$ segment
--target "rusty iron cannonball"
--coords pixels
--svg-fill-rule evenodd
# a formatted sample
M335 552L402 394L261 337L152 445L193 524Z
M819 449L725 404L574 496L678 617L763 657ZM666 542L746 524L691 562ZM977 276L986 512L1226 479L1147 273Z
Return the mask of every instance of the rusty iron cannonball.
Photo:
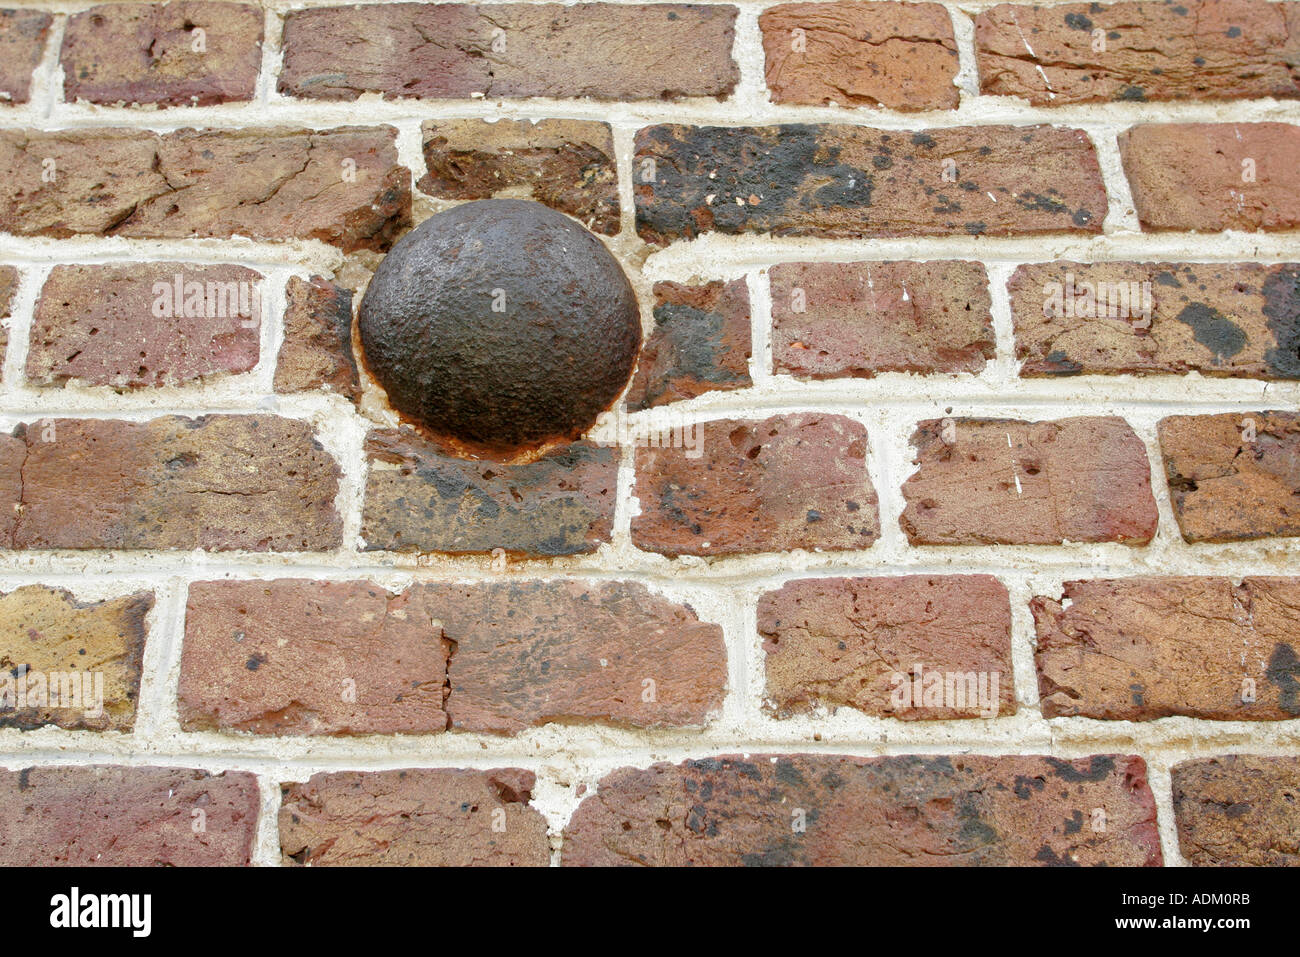
M359 307L359 331L366 362L396 410L438 434L496 449L515 449L578 436L620 395L632 372L642 336L636 295L616 260L596 237L574 221L539 203L520 200L486 200L467 203L435 215L402 238L380 264Z

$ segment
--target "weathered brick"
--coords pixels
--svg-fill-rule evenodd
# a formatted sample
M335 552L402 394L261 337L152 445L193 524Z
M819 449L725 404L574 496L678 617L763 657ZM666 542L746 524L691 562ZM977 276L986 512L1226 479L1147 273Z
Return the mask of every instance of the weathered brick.
M550 850L545 817L530 804L534 773L514 767L484 771L455 769L412 769L314 774L307 782L283 785L279 819L282 862L285 866L548 866Z
M1295 229L1300 225L1300 195L1294 184L1295 157L1300 150L1300 126L1278 123L1208 124L1142 124L1119 134L1119 146L1141 226L1148 230L1246 231Z
M565 865L719 865L774 866L803 865L1160 865L1161 855L1154 802L1142 757L1105 754L1071 760L1034 756L905 756L862 758L827 755L757 755L751 758L723 757L616 770L577 809L565 831L562 860Z
M53 18L49 13L38 10L16 10L0 9L0 102L27 103L30 97L32 77L43 55L46 40Z
M442 199L471 200L499 197L526 198L541 202L578 219L595 232L614 236L620 229L620 208L612 132L608 123L573 119L513 120L453 119L422 124L424 159L429 172L416 184L421 191Z
M1300 3L1269 3L1264 0L1187 0L1175 6L1161 2L1082 3L1045 7L1003 3L979 14L976 20L976 46L982 93L1023 97L1040 106L1102 101L1147 101L1300 96Z
M233 866L249 864L257 824L259 797L256 776L249 772L229 771L218 774L181 768L90 765L31 767L18 771L0 771L0 865L24 867L64 865L145 866ZM195 829L195 811L202 811L203 829Z
M15 548L122 549L140 548L275 551L331 549L341 544L341 520L334 507L341 470L314 438L309 423L268 415L214 415L195 418L164 416L140 423L105 419L44 419L19 430L27 448L21 466L22 507L13 536Z
M0 266L0 320L10 319L12 300L17 290L20 277L16 269L9 266ZM0 327L0 367L3 367L8 345L8 325L3 323Z
M968 545L979 544L1059 544L1067 542L1115 542L1144 546L1153 536L1158 522L1146 449L1127 422L1117 417L1082 417L1039 422L962 418L922 421L911 438L919 468L901 486L907 504L899 522L912 544Z
M321 131L263 128L184 130L163 134L127 129L80 129L51 132L0 130L0 168L7 169L10 187L0 200L0 230L18 235L66 238L78 234L164 239L245 236L260 240L313 239L339 246L347 253L359 249L386 250L410 221L409 171L398 164L393 127L352 127ZM44 176L47 159L53 162L54 180Z
M774 370L804 378L872 377L882 372L944 373L978 373L996 353L987 278L983 264L958 261L930 262L834 263L786 263L771 268Z
M1038 595L1031 603L1038 634L1036 655L1043 712L1046 717L1077 716L1114 720L1149 720L1174 715L1226 720L1285 720L1300 716L1300 662L1294 649L1300 644L1300 579L1248 578L1238 587L1227 578L1135 578L1066 582L1061 600Z
M309 280L291 276L286 287L287 302L284 323L284 338L279 352L274 378L274 391L284 393L323 389L337 393L356 402L360 397L361 391L356 360L352 348L352 291L315 275Z
M667 125L642 128L635 138L634 177L638 232L646 241L662 244L712 231L725 233L770 232L776 235L839 238L940 235L1001 235L1099 231L1108 206L1095 152L1084 131L1051 127L965 127L906 132L833 125L794 125L759 127L696 127Z
M532 463L513 465L455 457L408 429L382 429L369 432L364 449L369 461L361 529L368 549L485 553L500 548L511 554L529 557L549 557L593 552L611 536L617 484L618 450L583 441L565 446Z
M1200 372L1205 375L1289 379L1300 378L1300 264L1098 263L1053 262L1019 266L1009 283L1018 357L1023 360L1022 376L1048 376L1078 374L1169 373Z
M638 411L698 396L707 392L745 388L752 384L748 367L751 350L751 320L748 287L744 279L728 282L714 281L697 286L661 281L653 286L655 327L644 343L634 377L625 399L628 411Z
M146 633L146 617L155 602L152 591L99 601L78 602L67 590L31 584L0 596L0 726L28 729L51 723L69 729L130 731L134 724Z
M69 380L119 389L182 384L223 373L234 374L253 370L259 355L260 293L263 276L250 269L234 265L206 266L187 263L55 266L43 286L31 329L26 376L39 385L61 384Z
M867 578L817 578L792 581L760 598L757 629L764 640L767 698L780 716L827 707L848 706L873 715L910 719L989 718L1016 712L1010 642L1011 627L1009 598L1005 587L993 576L912 576Z
M446 706L452 727L460 730L511 733L550 722L594 722L633 727L699 726L720 707L727 681L726 654L720 625L700 621L691 607L654 595L638 582L534 582L469 585L433 584L413 586L409 594L440 621L454 651L448 667L450 691Z
M498 5L397 3L370 7L336 7L290 12L284 26L284 65L278 89L288 95L330 99L354 99L366 92L381 92L387 97L590 97L603 100L674 99L687 96L726 97L738 81L738 69L730 57L737 8L725 5L511 4Z
M835 2L787 4L766 9L759 17L766 62L766 82L775 103L812 104L835 103L842 106L877 106L906 111L957 108L960 94L954 82L958 68L958 52L949 13L936 3L877 3Z
M113 3L97 6L68 17L60 58L64 74L64 94L69 103L81 99L95 103L110 104L206 105L253 98L260 68L264 13L254 5L196 0L174 0L168 3Z
M1171 769L1173 800L1181 855L1193 866L1300 866L1300 759L1293 756L1273 757L1246 755L1229 755L1184 761Z
M19 514L22 510L23 486L23 467L27 454L27 446L24 438L0 433L0 547L12 547Z
M798 549L852 549L869 547L879 535L878 501L866 469L867 431L860 423L842 416L810 413L772 417L761 421L720 420L690 425L683 430L683 447L636 448L634 495L640 500L640 512L632 518L631 533L636 547L668 555L723 555Z
M448 726L444 707L448 643L420 602L365 582L329 582L285 579L273 581L214 581L193 583L189 588L178 703L182 727L187 730L222 730L287 735L441 732Z
M1159 421L1158 431L1174 512L1184 539L1189 542L1220 542L1300 535L1300 507L1296 501L1300 483L1300 414L1282 411L1262 411L1193 416L1171 416Z

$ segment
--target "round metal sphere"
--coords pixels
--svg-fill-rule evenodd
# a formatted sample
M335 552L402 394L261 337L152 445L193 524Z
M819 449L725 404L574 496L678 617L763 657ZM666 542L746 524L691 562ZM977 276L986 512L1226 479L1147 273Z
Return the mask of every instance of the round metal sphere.
M519 448L579 435L619 396L633 370L642 335L636 296L617 262L599 240L580 225L542 204L520 200L483 200L461 205L431 217L396 243L374 274L359 309L359 331L366 362L397 411L439 434L494 448Z

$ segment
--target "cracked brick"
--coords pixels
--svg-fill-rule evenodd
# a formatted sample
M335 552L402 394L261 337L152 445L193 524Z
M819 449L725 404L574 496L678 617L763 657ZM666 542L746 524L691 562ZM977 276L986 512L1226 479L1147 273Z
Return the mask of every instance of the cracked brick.
M1275 757L1235 754L1183 761L1171 769L1173 802L1180 854L1193 866L1300 866L1300 759L1293 756Z

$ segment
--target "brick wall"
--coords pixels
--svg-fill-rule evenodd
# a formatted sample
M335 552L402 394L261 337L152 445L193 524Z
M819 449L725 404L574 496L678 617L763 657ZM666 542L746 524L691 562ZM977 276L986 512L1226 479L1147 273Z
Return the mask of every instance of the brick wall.
M388 4L347 7L317 0L104 5L54 0L0 13L0 298L6 336L0 394L0 662L13 677L0 740L0 859L6 863L1017 863L1297 863L1300 714L1300 169L1300 4L1258 0L1016 5L982 3ZM453 203L495 195L533 197L603 235L638 291L647 343L620 412L575 445L525 465L451 459L400 424L354 351L353 311L380 257L407 228ZM104 704L94 713L16 699L19 681L97 674ZM251 305L208 310L212 289Z

